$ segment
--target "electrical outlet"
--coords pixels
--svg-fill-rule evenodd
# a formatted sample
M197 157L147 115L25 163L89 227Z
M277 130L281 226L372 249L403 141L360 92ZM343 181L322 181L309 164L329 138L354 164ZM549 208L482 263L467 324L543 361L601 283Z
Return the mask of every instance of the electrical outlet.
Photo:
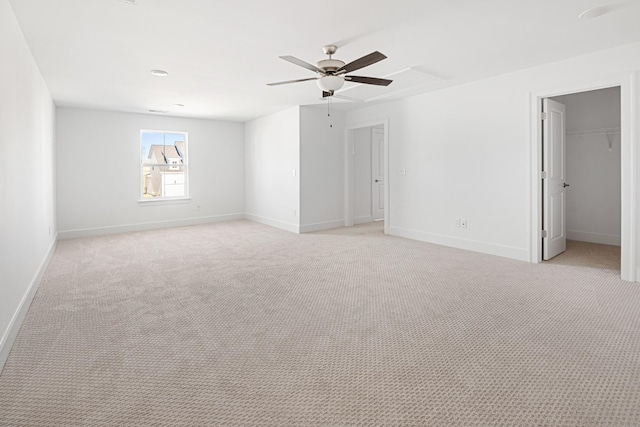
M403 176L406 175L406 168L400 168L399 170L399 174Z
M292 176L294 176L295 178L296 174L296 169L293 169L292 172Z
M461 222L460 218L455 218L454 221L454 225L455 227L459 227L461 226Z
M468 225L468 221L465 219L461 219L460 222L460 227L466 229Z

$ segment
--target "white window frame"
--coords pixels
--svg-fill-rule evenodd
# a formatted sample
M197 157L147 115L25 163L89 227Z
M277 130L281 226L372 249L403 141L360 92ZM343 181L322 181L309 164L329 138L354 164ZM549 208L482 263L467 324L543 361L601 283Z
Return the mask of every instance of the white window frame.
M139 137L139 149L138 151L140 168L138 177L139 183L139 198L138 203L146 205L152 205L178 203L182 203L191 200L189 190L188 155L189 157L188 138L188 131L145 129L141 129ZM184 195L180 196L167 196L148 198L144 198L144 170L145 166L150 167L164 167L169 170L174 168L173 163L168 163L164 164L158 163L153 164L145 163L145 159L142 158L142 140L143 134L150 134L148 133L159 134L180 134L184 136L184 152L183 163L177 166L182 167L184 172Z

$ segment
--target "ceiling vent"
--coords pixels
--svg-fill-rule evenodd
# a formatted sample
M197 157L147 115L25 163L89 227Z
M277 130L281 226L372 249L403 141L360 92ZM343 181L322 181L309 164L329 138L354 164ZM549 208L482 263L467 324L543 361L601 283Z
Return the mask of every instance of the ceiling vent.
M127 4L132 5L138 5L139 1L140 0L118 0L120 1Z

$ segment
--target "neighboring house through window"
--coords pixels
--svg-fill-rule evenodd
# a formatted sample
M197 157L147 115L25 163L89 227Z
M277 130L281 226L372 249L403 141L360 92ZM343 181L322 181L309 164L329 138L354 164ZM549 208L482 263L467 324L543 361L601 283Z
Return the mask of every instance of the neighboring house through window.
M141 130L141 187L142 199L156 199L186 197L188 196L187 133L166 131Z

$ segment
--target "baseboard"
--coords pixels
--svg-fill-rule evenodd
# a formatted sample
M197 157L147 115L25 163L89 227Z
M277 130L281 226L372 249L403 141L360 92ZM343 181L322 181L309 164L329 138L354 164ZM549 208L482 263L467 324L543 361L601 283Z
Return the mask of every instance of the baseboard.
M289 223L282 221L260 216L255 214L245 213L243 218L245 219L273 227L281 229L295 233L300 233L300 226L296 224Z
M343 227L345 223L344 219L336 220L318 223L303 225L300 226L300 233L305 233L326 230L338 228Z
M41 263L18 307L17 308L9 324L0 341L0 373L2 371L19 330L38 288L55 250L57 243L57 235L56 235L47 254Z
M398 227L391 226L387 229L390 235L407 238L440 245L452 247L465 250L499 256L529 262L530 258L529 251L525 249L477 241L433 233L429 233L406 229Z
M244 219L244 214L238 213L234 214L229 214L213 216L200 217L172 220L142 223L131 224L103 227L81 229L60 231L58 234L58 239L63 240L84 237L90 237L104 235L157 229L164 228L187 226L226 221Z
M367 216L363 216L354 218L354 225L365 223L369 223L374 221L372 214Z
M621 246L621 235L614 235L598 233L578 231L574 230L567 230L567 239L572 240L601 244L616 246Z

